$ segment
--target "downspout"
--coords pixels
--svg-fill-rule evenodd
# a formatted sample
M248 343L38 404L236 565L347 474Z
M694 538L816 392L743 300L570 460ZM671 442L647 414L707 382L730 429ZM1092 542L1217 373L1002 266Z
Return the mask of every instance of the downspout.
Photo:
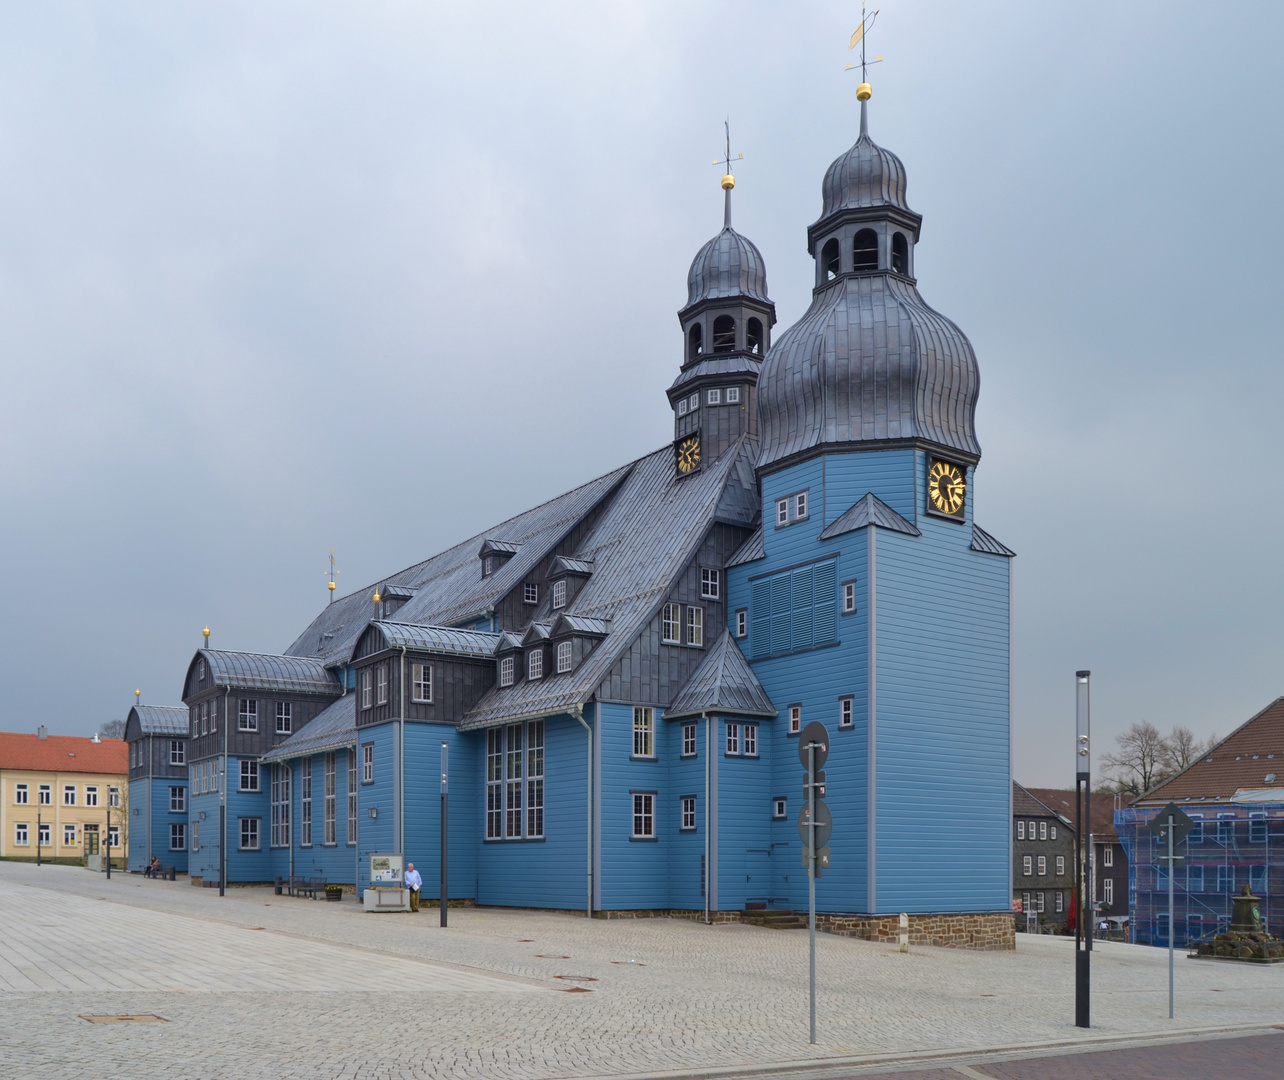
M877 563L876 542L877 528L871 525L868 533L867 550L867 818L867 905L870 915L876 914L877 896L877 636Z
M712 882L711 877L710 812L710 776L712 745L707 711L701 713L703 719L706 733L706 749L704 814L705 852L704 880L705 918L706 925L711 925L710 904L711 886Z
M398 712L399 710L397 765L396 779L397 783L397 803L394 817L397 835L395 844L397 852L405 858L404 835L404 777L405 773L404 750L405 713L404 709L405 695L405 671L406 645L401 645L400 649L401 655L400 664Z
M591 725L584 720L582 704L574 704L569 711L570 715L584 727L587 735L587 774L586 797L586 881L587 885L586 906L586 916L591 920L593 913L593 735Z
M220 808L224 811L220 822L219 869L220 895L222 895L226 882L226 845L228 797L228 781L227 770L228 748L228 700L230 693L230 685L225 687L223 718L223 741L222 770L219 782Z

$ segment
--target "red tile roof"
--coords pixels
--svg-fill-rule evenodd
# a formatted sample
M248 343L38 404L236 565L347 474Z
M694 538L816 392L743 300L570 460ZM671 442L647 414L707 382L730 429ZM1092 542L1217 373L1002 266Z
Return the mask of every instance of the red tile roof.
M1280 788L1280 797L1284 801L1284 697L1280 697L1262 710L1187 769L1147 793L1133 804L1143 806L1164 805L1172 801L1227 801L1240 789Z
M128 747L125 741L117 739L104 739L97 743L86 737L52 736L42 739L35 734L0 732L0 769L111 774L128 774Z
M1090 802L1090 812L1091 832L1097 841L1119 842L1113 820L1114 812L1114 795L1093 791ZM1028 788L1029 793L1041 803L1068 819L1072 828L1075 820L1074 805L1075 791L1067 789Z

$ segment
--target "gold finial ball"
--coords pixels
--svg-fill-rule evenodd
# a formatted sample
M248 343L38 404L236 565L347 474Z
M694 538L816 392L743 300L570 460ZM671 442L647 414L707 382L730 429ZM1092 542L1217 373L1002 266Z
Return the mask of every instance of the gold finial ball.
M136 700L141 694L141 689L137 689L135 690Z
M725 174L721 181L721 186L723 190L730 190L734 188L735 184L735 180L734 176L730 174Z
M858 100L863 101L869 100L872 96L872 86L867 82L863 82L858 85L856 93Z
M210 634L210 629L207 624L203 629L202 633L204 638L208 641Z
M328 589L332 591L336 589L336 584L333 580L328 583Z
M376 589L376 590L373 596L373 602L377 604L381 602L380 592Z

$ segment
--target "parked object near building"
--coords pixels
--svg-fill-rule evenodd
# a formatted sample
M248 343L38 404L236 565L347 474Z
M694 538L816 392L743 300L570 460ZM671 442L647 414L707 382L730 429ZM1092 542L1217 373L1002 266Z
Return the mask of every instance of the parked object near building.
M134 872L143 872L154 856L179 873L187 873L189 825L187 749L188 739L188 710L180 707L134 705L128 714L125 727L125 741L128 747L130 816L134 827L130 831L128 869Z
M1012 872L1014 908L1019 904L1017 930L1060 933L1066 932L1075 886L1074 855L1074 828L1062 805L1073 809L1073 792L1029 789L1013 781L1013 855ZM1047 795L1049 800L1038 797L1037 792Z
M1198 943L1230 930L1236 894L1246 887L1261 900L1259 908L1264 933L1276 931L1284 920L1284 720L1284 698L1277 699L1176 776L1148 792L1115 815L1118 832L1129 854L1133 940L1139 943L1168 946L1168 881L1159 842L1146 826L1165 804L1176 803L1196 825L1176 853L1185 857L1174 878L1174 943L1178 946Z
M43 725L37 734L0 732L0 857L36 860L38 844L41 860L82 863L90 859L100 864L108 837L109 808L113 865L123 865L128 834L128 750L124 740L48 735Z

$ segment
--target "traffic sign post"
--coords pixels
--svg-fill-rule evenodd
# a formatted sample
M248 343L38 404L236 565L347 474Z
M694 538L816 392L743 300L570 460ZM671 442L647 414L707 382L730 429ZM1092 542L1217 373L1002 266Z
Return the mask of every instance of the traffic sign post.
M1166 860L1168 873L1168 942L1169 964L1169 1018L1174 1018L1174 899L1175 865L1177 861L1182 861L1184 857L1175 855L1175 845L1184 841L1194 827L1194 821L1174 803L1170 803L1150 821L1148 828L1162 843L1166 842L1167 856L1160 856Z
M829 751L828 731L822 723L812 722L800 733L799 758L806 771L804 778L804 803L798 819L798 829L803 845L803 861L807 869L809 888L809 935L810 957L809 979L810 1001L810 1044L816 1044L816 959L815 944L816 922L815 881L829 864L829 849L825 846L832 832L833 823L832 814L821 798L825 791L825 774L819 771L827 759Z

